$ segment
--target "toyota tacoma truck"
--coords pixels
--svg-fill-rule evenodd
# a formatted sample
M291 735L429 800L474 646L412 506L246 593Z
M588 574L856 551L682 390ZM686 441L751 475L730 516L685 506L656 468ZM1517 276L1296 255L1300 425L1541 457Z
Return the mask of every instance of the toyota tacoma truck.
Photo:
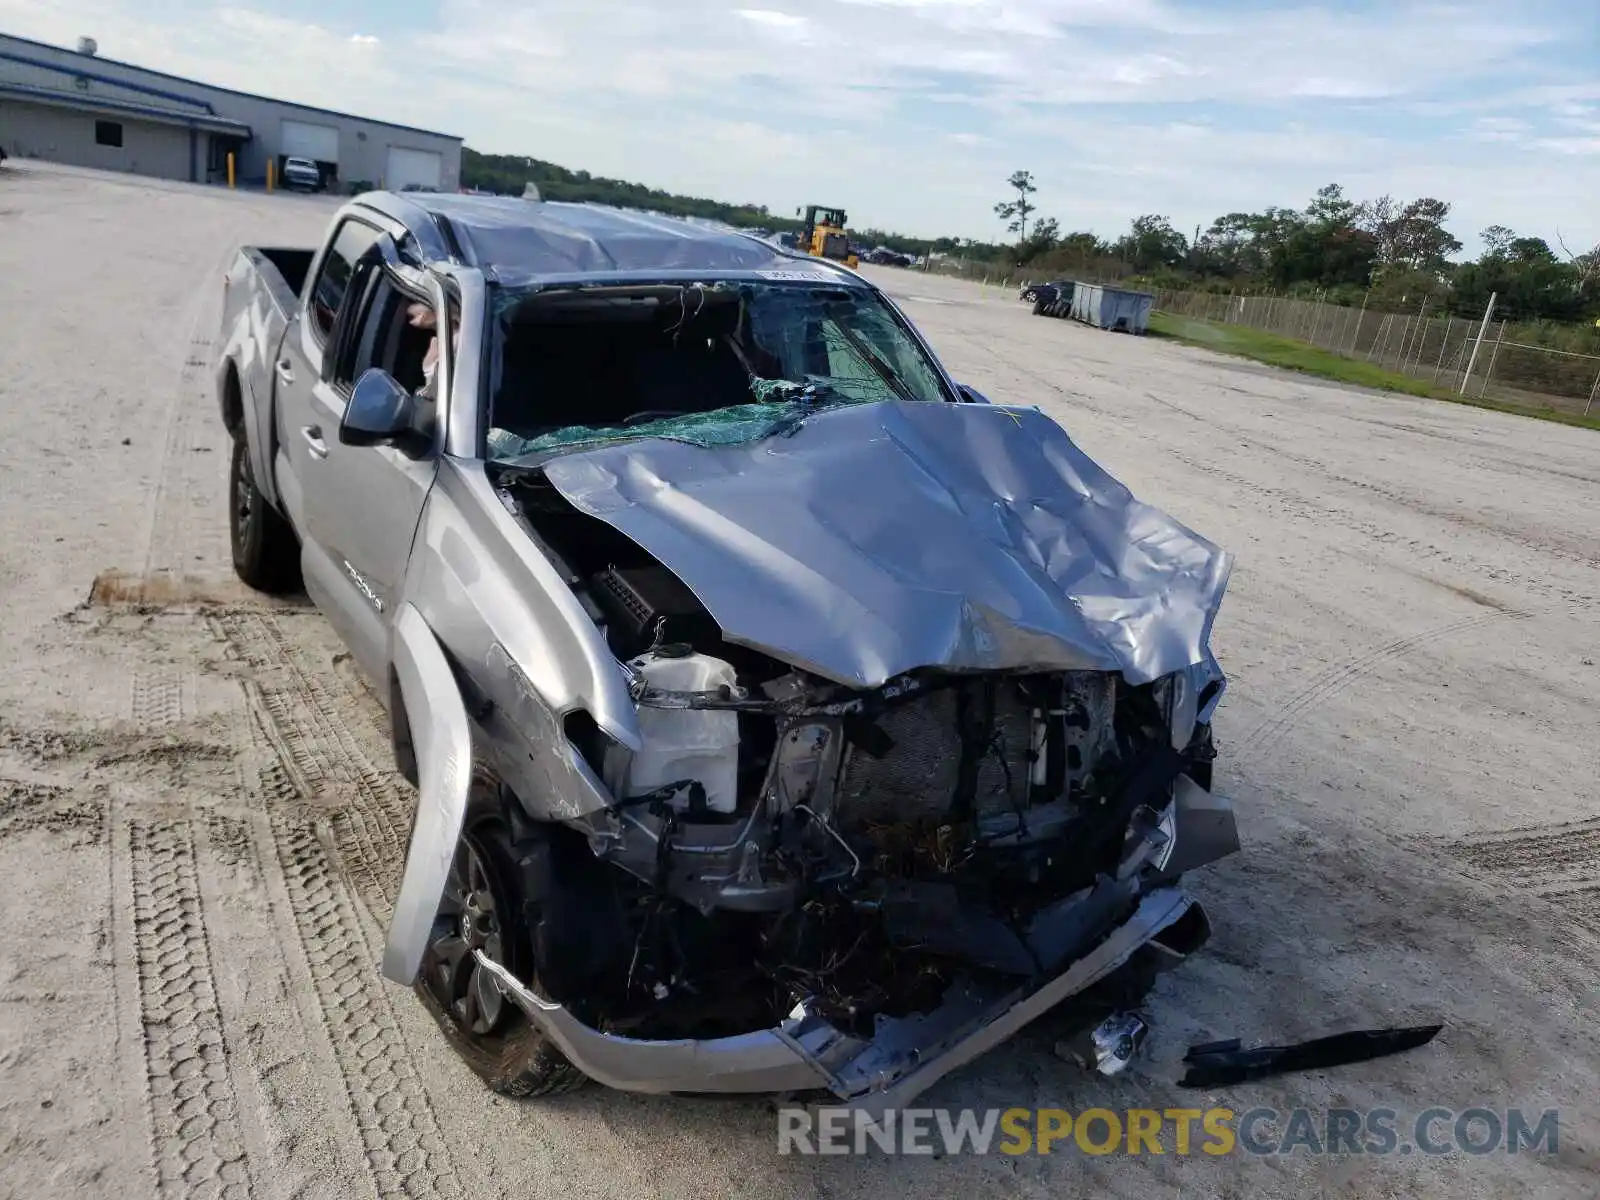
M233 562L243 582L270 593L305 587L389 706L395 762L418 796L380 971L415 990L463 1057L491 1087L513 1096L559 1092L587 1078L636 1092L821 1094L870 1110L897 1106L1052 1008L1085 1021L1120 1015L1210 932L1180 876L1238 848L1231 806L1212 790L1212 719L1225 681L1208 643L1231 561L1219 548L1128 493L1039 410L998 405L955 381L899 307L859 273L727 229L596 207L477 196L377 192L345 204L318 250L244 248L228 272L218 397L233 444L230 497Z

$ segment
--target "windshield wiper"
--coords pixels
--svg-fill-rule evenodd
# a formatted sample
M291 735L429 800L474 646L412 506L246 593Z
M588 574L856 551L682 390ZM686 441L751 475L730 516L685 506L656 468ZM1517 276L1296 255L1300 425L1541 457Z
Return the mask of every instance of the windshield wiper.
M891 367L880 358L860 337L843 323L835 319L835 326L847 340L856 352L892 390L900 400L912 401L916 399L905 386Z

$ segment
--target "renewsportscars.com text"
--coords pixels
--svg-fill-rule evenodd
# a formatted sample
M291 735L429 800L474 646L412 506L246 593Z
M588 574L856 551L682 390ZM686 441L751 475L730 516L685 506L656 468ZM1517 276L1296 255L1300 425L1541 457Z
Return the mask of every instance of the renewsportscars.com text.
M1390 1108L1355 1109L1187 1108L1115 1110L1095 1107L1077 1112L1057 1108L963 1109L900 1109L876 1115L845 1107L783 1108L777 1110L779 1154L1041 1154L1060 1153L1148 1155L1344 1155L1555 1154L1559 1144L1559 1111L1431 1107L1409 1115Z

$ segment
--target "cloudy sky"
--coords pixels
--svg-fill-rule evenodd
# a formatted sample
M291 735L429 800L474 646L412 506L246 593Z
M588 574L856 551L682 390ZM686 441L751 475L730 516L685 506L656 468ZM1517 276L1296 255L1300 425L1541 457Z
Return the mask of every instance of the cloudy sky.
M92 34L105 56L272 95L461 134L474 148L534 156L594 172L786 212L807 201L843 205L856 225L995 239L1002 231L991 210L1014 168L1034 172L1041 211L1070 228L1117 234L1137 212L1167 213L1186 232L1224 211L1303 204L1318 185L1339 180L1354 197L1435 195L1453 202L1452 229L1474 251L1477 231L1494 222L1576 247L1600 240L1600 0L1460 0L1456 2L1264 0L496 0L0 0L0 30L65 45Z

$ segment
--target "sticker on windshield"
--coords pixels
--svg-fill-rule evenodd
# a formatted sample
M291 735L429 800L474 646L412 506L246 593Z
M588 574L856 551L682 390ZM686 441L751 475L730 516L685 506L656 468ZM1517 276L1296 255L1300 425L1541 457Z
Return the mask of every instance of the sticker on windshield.
M821 272L794 270L762 270L756 273L764 279L782 280L814 281L831 277Z

